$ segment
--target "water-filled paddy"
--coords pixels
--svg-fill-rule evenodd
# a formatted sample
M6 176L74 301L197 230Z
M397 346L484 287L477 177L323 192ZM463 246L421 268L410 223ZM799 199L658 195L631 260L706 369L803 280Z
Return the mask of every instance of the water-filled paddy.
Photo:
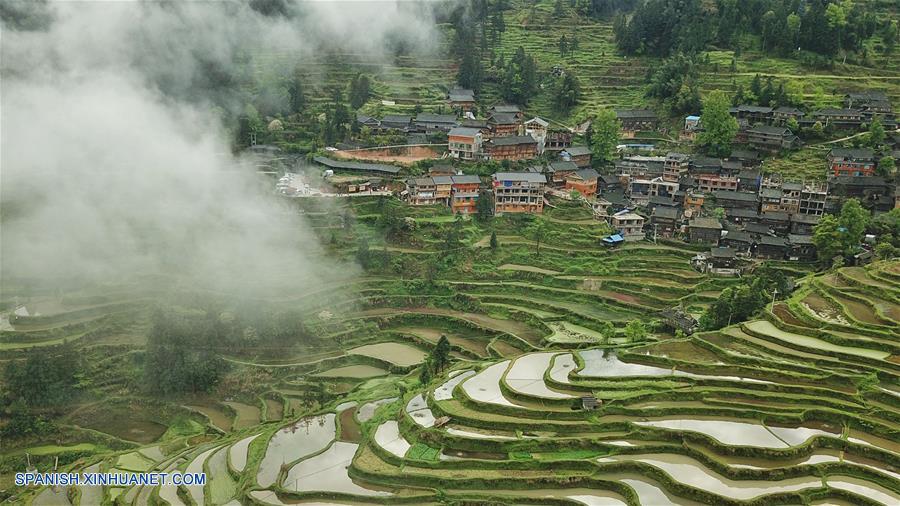
M282 464L289 463L323 449L336 437L335 416L332 412L325 415L306 418L286 427L281 428L274 434L269 442L265 455L260 464L257 482L263 487L269 487L274 483Z
M201 473L204 472L204 464L209 457L220 448L215 447L201 453L192 460L185 470L187 474ZM192 485L185 487L188 491L192 499L198 504L204 504L204 496L205 498L204 487L201 485Z
M243 471L246 465L247 458L247 454L250 443L260 435L256 434L245 438L233 444L229 449L230 455L230 461L233 468L238 471Z
M430 408L429 409L421 393L411 399L407 404L406 411L409 415L416 423L424 428L428 428L434 426L436 422L436 418Z
M816 429L802 427L798 428L769 428L759 424L721 420L677 419L672 420L632 421L636 425L661 428L672 430L691 431L705 434L722 443L728 445L753 446L767 448L784 448L801 443L810 437L817 435L837 436L834 434Z
M456 386L475 374L475 371L467 370L453 376L436 389L433 393L433 398L438 401L452 399L452 394Z
M582 377L591 377L614 378L632 376L677 376L701 379L718 380L743 381L754 383L770 383L766 381L749 378L733 376L705 375L691 373L675 369L670 369L622 361L614 354L598 349L579 352L585 365L577 374Z
M359 409L357 413L357 419L361 422L365 422L371 419L374 415L377 408L385 404L388 404L398 399L396 397L392 397L364 403Z
M549 372L549 377L557 382L567 384L571 382L568 377L569 373L575 370L577 366L571 353L558 354L554 359L552 368Z
M221 505L226 503L232 499L237 491L237 485L229 473L226 460L229 448L223 447L212 455L207 461L208 471L208 483L206 489L207 494L209 495L208 500L214 505Z
M821 485L821 479L816 477L802 477L776 481L760 480L732 480L718 474L692 458L675 454L649 454L645 455L621 455L609 457L599 458L597 462L636 461L651 465L664 471L677 481L704 490L726 497L746 500L762 495L780 492L788 492L817 487Z
M776 327L770 322L766 320L758 320L752 322L746 323L745 326L752 331L773 337L783 341L815 350L823 350L875 359L884 359L891 355L889 352L878 350L864 348L843 346L838 345L816 338L784 331Z
M544 381L544 374L549 368L555 353L549 352L547 353L534 353L517 358L506 373L505 382L511 389L526 395L554 399L561 399L574 398L574 396L554 391L548 388Z
M470 398L475 401L486 403L510 406L517 406L504 397L500 389L499 383L503 374L511 362L507 360L490 366L462 383L461 387Z
M396 421L392 420L383 423L376 429L374 437L376 444L400 458L403 458L412 445L399 433L399 426Z
M358 485L351 480L346 471L359 445L351 443L335 442L326 451L300 462L291 468L284 482L284 489L296 491L325 491L367 496L390 496L390 492L370 489Z

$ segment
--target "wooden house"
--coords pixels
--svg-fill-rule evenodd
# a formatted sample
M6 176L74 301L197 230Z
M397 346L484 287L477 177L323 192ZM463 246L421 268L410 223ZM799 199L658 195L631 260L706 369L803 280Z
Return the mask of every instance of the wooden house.
M718 244L720 239L723 227L719 220L714 218L695 218L688 223L688 238L689 242L696 243Z
M571 146L561 151L560 156L562 160L574 162L577 166L582 168L591 166L592 158L592 152L590 148L586 146Z
M597 194L598 176L597 171L591 168L580 169L568 175L565 180L565 189L569 191L576 191L586 198L592 198Z
M487 158L497 161L508 160L525 160L534 158L538 156L537 142L532 136L527 136L511 135L513 136L495 137L485 142L484 149Z
M639 131L654 131L657 129L659 120L657 115L654 111L646 109L630 109L626 110L616 110L616 116L621 125L622 132L626 135L632 135Z

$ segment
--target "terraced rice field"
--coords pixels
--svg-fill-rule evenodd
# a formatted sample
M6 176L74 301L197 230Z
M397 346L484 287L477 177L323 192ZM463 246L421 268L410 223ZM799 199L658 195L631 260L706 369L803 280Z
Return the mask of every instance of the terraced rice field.
M274 379L253 405L248 397L220 402L236 412L225 432L210 430L173 445L165 439L74 464L78 470L95 469L206 471L211 479L205 487L147 487L82 489L80 505L122 502L133 504L433 504L453 502L485 504L690 505L813 504L894 506L900 501L900 332L889 320L900 306L897 263L881 263L810 277L790 297L752 319L718 331L676 337L654 325L663 300L677 300L691 308L696 290L715 295L734 280L714 280L677 266L692 254L672 249L636 248L630 251L541 255L539 269L566 274L548 274L528 269L518 245L495 263L517 267L462 279L459 272L434 292L399 296L399 303L384 295L397 288L382 278L359 279L361 290L375 295L346 305L351 310L322 324L323 341L341 343L339 352L268 363L244 361L244 371L269 374ZM442 334L448 336L454 354L448 366L423 385L418 367ZM652 329L648 336L629 342L620 328L633 319L644 319ZM48 489L35 491L33 504L48 504L67 499ZM216 425L225 423L209 404L189 404ZM638 277L625 257L653 266ZM580 288L585 279L600 282L602 292ZM612 337L591 328L611 321Z

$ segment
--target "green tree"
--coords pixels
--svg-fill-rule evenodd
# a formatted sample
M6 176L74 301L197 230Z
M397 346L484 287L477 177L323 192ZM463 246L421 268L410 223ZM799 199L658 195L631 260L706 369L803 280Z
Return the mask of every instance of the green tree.
M720 157L728 156L731 151L731 146L738 129L737 121L729 114L730 104L725 92L717 90L712 92L704 101L703 110L701 117L701 122L704 128L698 139L698 143L703 150L711 156Z
M476 91L480 90L483 78L484 71L481 63L481 59L476 50L472 47L467 47L464 51L457 74L457 83L462 87Z
M625 335L631 343L637 342L645 339L648 335L648 331L644 323L640 320L631 320L626 326L624 331Z
M476 218L482 222L487 222L493 217L493 209L490 192L485 191L481 191L476 202Z
M533 57L526 54L524 48L519 46L514 55L506 64L500 75L500 90L504 99L512 103L521 104L526 104L528 100L537 90L537 65Z
M555 104L558 111L563 112L569 111L572 107L576 105L581 96L581 91L580 84L576 76L572 72L567 72L563 78L558 81L554 95Z
M495 231L491 231L490 242L490 249L495 252L498 248L498 241L497 236Z
M895 173L896 169L896 161L892 156L888 155L880 159L878 163L877 169L878 175L885 177L893 177Z
M451 346L447 336L442 334L439 339L433 351L433 357L432 362L434 365L436 373L440 373L450 364L451 356L450 358Z
M898 249L894 247L891 243L887 241L882 242L878 243L875 249L875 253L878 258L884 260L890 260L898 255Z
M371 86L370 79L365 75L357 74L350 80L348 96L351 108L358 109L368 101L371 91Z
M79 353L75 351L73 345L67 343L57 346L33 348L26 352L23 360L10 360L5 368L3 376L3 385L6 391L3 397L10 402L20 401L27 406L65 405L72 401L73 394L79 389L82 366Z
M289 100L291 113L297 114L302 112L306 104L306 98L303 91L302 75L300 74L299 69L296 69L288 88Z
M604 163L612 161L616 153L616 149L620 139L620 131L621 125L614 111L610 109L602 109L598 114L592 123L591 128L592 132L591 137L592 144L591 146L594 160Z
M823 265L828 265L837 257L843 257L854 253L859 247L870 219L869 213L862 207L857 199L849 199L844 203L838 216L830 215L824 215L814 229L813 242L816 246L819 258Z
M569 51L569 44L567 39L565 35L562 35L560 39L559 40L559 51L561 56L565 56Z
M791 130L791 132L795 133L800 131L800 126L796 118L792 117L788 119L786 123L786 127Z
M873 147L880 147L886 139L886 134L880 117L875 116L869 126L868 133L869 133L868 140L868 144Z
M538 220L536 224L532 228L531 232L532 238L536 244L536 255L540 256L540 249L542 242L545 238L547 233L547 229L546 222L542 220Z
M822 217L814 229L812 240L816 248L817 254L820 261L823 265L830 265L830 262L836 257L843 254L844 250L844 244L838 219L834 215L828 214Z
M422 385L428 385L431 381L433 377L432 372L433 365L430 357L427 357L421 366L419 380Z
M868 211L861 206L860 201L854 198L846 201L842 206L839 219L840 225L845 230L846 240L846 252L849 254L856 250L863 238L865 231L870 219L870 215Z
M813 126L812 129L813 134L816 138L820 138L824 137L824 128L823 124L819 121L816 121Z

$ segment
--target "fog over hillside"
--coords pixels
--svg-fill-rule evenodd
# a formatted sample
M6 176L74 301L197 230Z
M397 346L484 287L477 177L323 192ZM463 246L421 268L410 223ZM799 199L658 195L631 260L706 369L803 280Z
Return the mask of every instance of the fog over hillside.
M3 277L84 278L94 281L113 281L132 274L177 274L215 288L242 288L273 278L289 283L302 279L328 280L354 271L321 257L314 235L302 219L284 209L260 185L259 177L230 155L229 137L220 120L222 108L241 107L231 78L246 71L253 54L270 50L295 53L298 63L314 52L334 50L380 54L387 41L401 39L425 52L437 40L428 4L404 2L252 2L85 2L11 3L3 8L2 81L2 263Z

